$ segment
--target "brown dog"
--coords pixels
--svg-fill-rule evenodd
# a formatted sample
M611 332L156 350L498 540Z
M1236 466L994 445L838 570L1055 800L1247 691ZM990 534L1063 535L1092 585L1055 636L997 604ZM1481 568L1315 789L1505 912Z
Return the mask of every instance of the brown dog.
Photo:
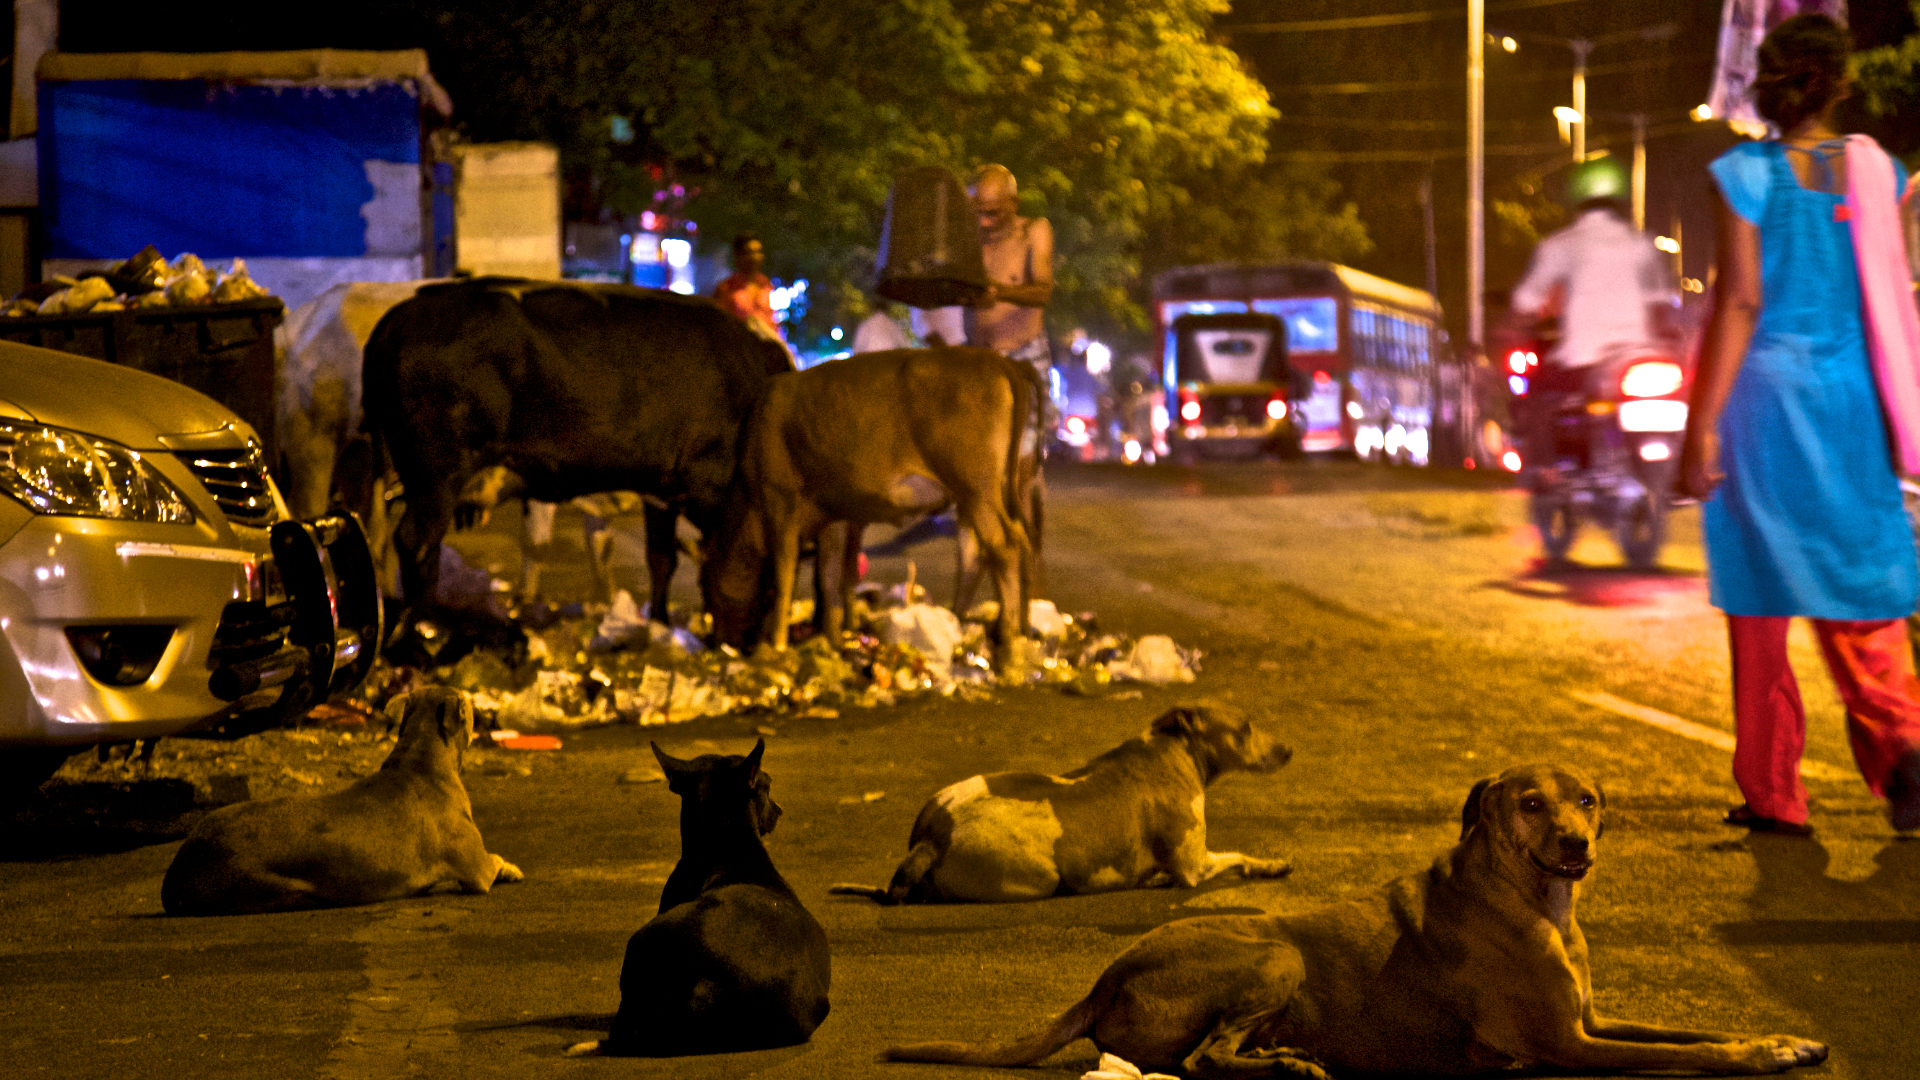
M448 883L469 892L486 893L494 883L522 881L521 869L484 849L459 772L462 753L474 734L470 699L458 690L434 686L395 699L387 707L388 718L399 723L398 743L378 772L330 795L281 797L238 804L214 810L196 825L170 865L162 886L163 908L174 915L249 914L311 907L359 905L423 893Z
M1600 831L1601 792L1579 773L1553 765L1529 765L1477 783L1464 805L1462 840L1427 871L1397 879L1379 894L1296 917L1211 916L1175 921L1146 934L1105 971L1089 994L1044 1029L1013 1045L991 1050L952 1043L918 1043L885 1052L893 1060L1006 1066L1036 1062L1080 1037L1147 1070L1176 1070L1190 1078L1326 1077L1331 1073L1460 1074L1532 1065L1599 1071L1678 1070L1718 1073L1768 1073L1825 1060L1825 1045L1790 1036L1752 1036L1659 1027L1602 1018L1593 1008L1586 944L1573 914L1579 882L1591 868Z
M974 777L943 789L921 810L910 839L910 852L885 890L859 885L836 885L829 891L870 896L884 903L936 901L1005 902L1178 883L1189 888L1230 869L1249 877L1280 877L1290 870L1286 861L1207 851L1204 815L1205 788L1217 775L1236 770L1271 772L1290 760L1291 750L1254 729L1246 719L1203 708L1176 708L1154 720L1148 731L1067 774L997 773Z

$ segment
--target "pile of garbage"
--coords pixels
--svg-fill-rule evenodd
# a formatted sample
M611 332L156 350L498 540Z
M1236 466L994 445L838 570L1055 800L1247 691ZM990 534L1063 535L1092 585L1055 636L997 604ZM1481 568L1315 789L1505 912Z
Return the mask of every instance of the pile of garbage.
M1163 635L1136 637L1101 631L1093 614L1062 614L1051 601L1033 600L1029 607L1030 636L1019 644L1021 681L1004 678L1009 666L997 661L990 631L1000 613L994 600L975 605L963 616L925 602L925 590L910 583L890 588L863 585L847 618L851 630L840 647L811 634L812 600L796 602L791 616L796 644L780 654L764 648L750 657L728 646L708 650L701 641L706 617L696 615L681 627L647 620L630 594L621 589L611 605L570 605L564 616L538 629L528 628L524 647L476 646L449 664L394 668L382 660L356 695L375 710L394 695L425 685L451 685L472 694L479 726L522 732L552 732L615 722L655 726L740 711L795 718L833 718L844 708L886 706L917 695L944 695L984 701L1003 688L1025 684L1081 695L1101 695L1129 683L1160 685L1193 681L1201 655ZM431 624L419 625L427 645L457 637Z
M0 309L0 317L65 316L126 310L234 303L267 297L270 291L252 280L243 259L236 258L224 274L206 266L194 253L183 253L169 261L151 244L132 257L79 278L57 277L24 288Z

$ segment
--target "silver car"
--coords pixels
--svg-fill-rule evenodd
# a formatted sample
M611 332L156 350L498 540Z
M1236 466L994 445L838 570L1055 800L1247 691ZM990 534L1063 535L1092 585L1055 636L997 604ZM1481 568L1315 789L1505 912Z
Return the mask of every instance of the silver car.
M76 749L223 726L237 732L264 727L360 681L379 639L379 600L359 528L349 515L291 522L252 430L226 407L178 383L126 367L24 345L0 343L0 799L41 783Z

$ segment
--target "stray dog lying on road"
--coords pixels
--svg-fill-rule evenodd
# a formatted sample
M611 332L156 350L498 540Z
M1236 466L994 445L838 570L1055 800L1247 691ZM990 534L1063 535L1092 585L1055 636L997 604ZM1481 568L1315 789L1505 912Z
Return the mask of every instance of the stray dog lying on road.
M687 762L653 748L672 791L681 796L682 855L664 887L657 916L629 939L621 974L621 1004L606 1040L573 1046L566 1053L661 1057L773 1048L805 1043L829 1012L830 954L826 934L775 868L760 838L772 831L781 811L770 795L770 777L760 770L764 739L746 756L703 755Z
M1236 770L1272 773L1291 758L1291 750L1254 729L1246 719L1203 708L1175 708L1153 721L1149 730L1064 776L1010 772L975 776L939 791L920 813L910 836L910 851L885 890L864 885L835 885L830 892L870 896L883 903L942 901L1007 902L1171 884L1191 887L1232 869L1248 877L1280 877L1291 869L1286 861L1207 851L1204 815L1205 787L1220 774Z
M1573 915L1578 883L1593 866L1603 798L1598 788L1573 770L1530 764L1478 782L1464 803L1462 840L1427 871L1396 879L1377 895L1294 917L1210 916L1175 921L1147 933L1105 971L1087 996L1037 1033L997 1050L954 1043L922 1043L887 1050L891 1060L1007 1066L1034 1063L1081 1037L1145 1070L1177 1070L1189 1078L1326 1077L1330 1074L1459 1074L1535 1065L1595 1071L1678 1070L1718 1073L1768 1073L1825 1060L1826 1046L1796 1037L1734 1035L1602 1019L1592 1005L1587 946Z
M236 804L213 811L196 825L168 868L162 887L162 906L173 915L249 914L312 907L359 905L418 894L452 883L469 893L487 893L494 883L523 881L521 869L484 849L459 772L462 752L473 737L473 707L465 694L449 688L426 688L392 700L386 716L400 725L396 746L378 772L330 795L284 797Z

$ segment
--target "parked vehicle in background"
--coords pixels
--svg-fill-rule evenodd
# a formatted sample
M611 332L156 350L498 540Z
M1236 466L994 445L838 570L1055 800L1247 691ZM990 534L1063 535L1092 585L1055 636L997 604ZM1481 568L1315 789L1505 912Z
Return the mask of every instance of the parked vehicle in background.
M380 638L382 613L364 538L350 516L290 521L256 433L228 408L179 383L121 365L0 341L0 695L0 799L40 784L75 750L215 726L238 734L268 726L364 679Z
M1302 260L1261 266L1217 265L1177 268L1155 276L1152 311L1163 341L1163 372L1170 409L1178 409L1177 319L1189 315L1258 314L1272 316L1285 324L1288 362L1310 382L1294 419L1303 451L1349 451L1365 459L1426 466L1430 460L1463 461L1473 417L1470 383L1454 368L1437 302L1428 293L1334 263ZM1176 412L1169 422L1176 431L1181 423Z
M1246 457L1265 451L1292 453L1301 449L1301 431L1292 422L1312 390L1310 381L1289 366L1286 325L1275 315L1262 313L1183 314L1172 322L1174 347L1168 359L1169 397L1173 410L1166 437L1174 461L1191 461L1202 454Z

